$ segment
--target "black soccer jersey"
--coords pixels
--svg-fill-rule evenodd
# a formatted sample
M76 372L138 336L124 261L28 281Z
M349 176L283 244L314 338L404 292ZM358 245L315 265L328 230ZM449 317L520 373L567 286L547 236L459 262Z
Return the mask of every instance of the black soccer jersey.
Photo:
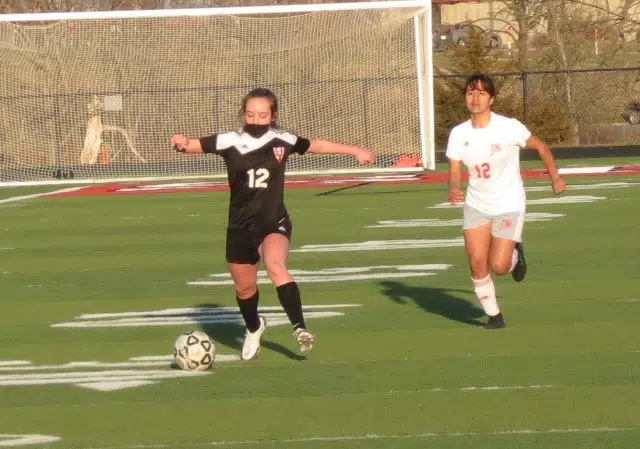
M243 131L219 133L199 139L204 152L217 154L224 158L227 170L230 191L229 228L242 228L258 232L276 228L279 221L288 216L283 198L284 194L285 168L290 153L304 154L310 146L309 140L278 129L270 129L261 137L255 138Z

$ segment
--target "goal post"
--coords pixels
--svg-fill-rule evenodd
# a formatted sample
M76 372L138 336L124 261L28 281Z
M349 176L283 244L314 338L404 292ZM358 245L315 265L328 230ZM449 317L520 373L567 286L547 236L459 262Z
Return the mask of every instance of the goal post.
M373 2L179 9L18 14L0 14L0 185L21 185L179 179L226 176L223 160L211 155L186 155L173 152L169 145L171 133L180 133L195 137L239 128L240 100L254 87L269 87L279 97L279 126L304 137L331 140L370 148L378 160L374 166L358 166L354 158L340 155L308 155L290 158L286 169L289 175L411 172L435 169L432 53L430 0L394 0Z

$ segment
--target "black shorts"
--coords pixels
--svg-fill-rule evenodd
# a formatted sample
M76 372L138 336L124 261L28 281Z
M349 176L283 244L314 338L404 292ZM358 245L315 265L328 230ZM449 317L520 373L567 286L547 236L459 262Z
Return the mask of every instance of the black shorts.
M283 235L290 241L293 227L290 218L286 217L275 226L258 231L241 228L228 228L226 242L226 259L228 263L245 264L255 264L259 262L260 258L258 249L267 235L275 233Z

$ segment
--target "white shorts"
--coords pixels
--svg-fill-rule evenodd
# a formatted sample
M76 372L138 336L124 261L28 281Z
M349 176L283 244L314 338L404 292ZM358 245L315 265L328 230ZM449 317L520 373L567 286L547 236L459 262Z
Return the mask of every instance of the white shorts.
M524 222L524 212L511 212L493 216L485 214L472 207L465 204L463 211L463 230L470 229L487 224L491 221L491 235L495 237L509 239L517 242L521 242Z

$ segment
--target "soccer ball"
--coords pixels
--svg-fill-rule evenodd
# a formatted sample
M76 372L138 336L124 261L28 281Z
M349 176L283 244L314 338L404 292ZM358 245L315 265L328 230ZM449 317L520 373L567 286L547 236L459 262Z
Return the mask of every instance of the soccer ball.
M214 344L207 334L201 331L191 331L180 335L174 343L173 351L175 363L183 370L196 371L203 371L209 369L213 364L215 357L215 348Z

